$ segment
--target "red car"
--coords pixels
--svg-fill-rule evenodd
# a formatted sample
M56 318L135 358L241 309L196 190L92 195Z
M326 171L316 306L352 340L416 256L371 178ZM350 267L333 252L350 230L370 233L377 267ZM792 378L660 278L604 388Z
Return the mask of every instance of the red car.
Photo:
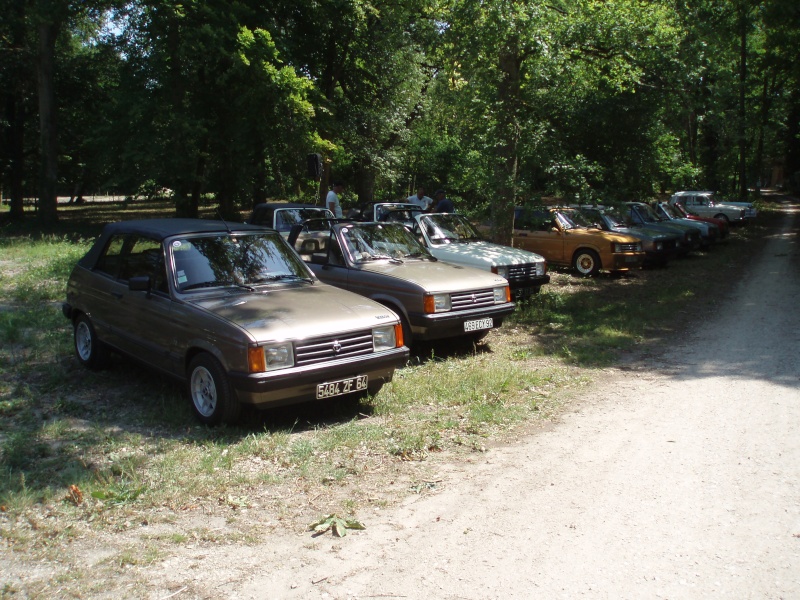
M684 205L677 203L671 206L686 218L692 220L701 221L714 224L718 226L720 231L720 238L724 239L729 233L730 226L727 220L711 217L702 217L688 211Z

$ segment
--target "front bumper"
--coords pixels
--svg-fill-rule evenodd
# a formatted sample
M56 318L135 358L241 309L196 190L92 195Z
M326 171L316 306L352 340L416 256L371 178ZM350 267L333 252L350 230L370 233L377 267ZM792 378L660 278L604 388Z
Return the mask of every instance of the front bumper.
M412 313L408 315L414 339L419 340L432 340L466 335L464 328L464 322L488 317L493 319L493 329L501 326L503 319L515 310L515 303L507 303L473 310L427 314Z
M239 372L229 372L229 378L241 402L261 407L278 406L316 400L317 385L360 375L367 375L369 381L368 388L371 392L379 386L392 380L395 369L406 364L409 356L409 349L404 346L399 348L365 356L356 356L326 363L265 373L252 374Z
M625 253L614 253L612 256L612 263L608 268L613 271L622 271L641 268L645 258L645 252L627 252Z
M508 280L512 295L512 299L515 301L523 300L531 295L539 292L542 286L550 282L550 274L546 274L538 276L524 279L515 280L511 279Z

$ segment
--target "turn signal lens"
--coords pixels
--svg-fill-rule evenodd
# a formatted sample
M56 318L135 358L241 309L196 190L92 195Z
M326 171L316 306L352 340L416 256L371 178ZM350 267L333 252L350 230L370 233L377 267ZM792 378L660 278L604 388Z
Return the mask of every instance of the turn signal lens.
M266 362L263 349L262 347L248 347L248 365L250 373L258 373L266 371Z

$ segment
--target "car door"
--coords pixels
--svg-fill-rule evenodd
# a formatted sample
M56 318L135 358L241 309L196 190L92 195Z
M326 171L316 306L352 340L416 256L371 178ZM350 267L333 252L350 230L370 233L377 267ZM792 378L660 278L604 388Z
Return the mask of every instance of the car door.
M143 236L131 236L121 257L121 265L118 279L120 287L115 309L120 349L129 354L164 371L175 372L177 357L172 348L178 326L173 317L173 301L169 292L164 248L160 241ZM140 290L130 289L131 280L149 278L149 288Z
M349 274L350 268L344 256L340 243L338 233L331 231L330 237L327 241L327 252L323 254L316 253L312 255L312 260L307 263L311 269L320 280L331 285L345 289L349 289ZM324 260L320 260L320 256L325 256ZM339 228L335 228L337 232Z
M551 213L546 210L535 210L533 211L522 211L515 220L514 235L514 246L532 252L542 255L549 263L564 264L565 260L564 241L564 234L555 222Z

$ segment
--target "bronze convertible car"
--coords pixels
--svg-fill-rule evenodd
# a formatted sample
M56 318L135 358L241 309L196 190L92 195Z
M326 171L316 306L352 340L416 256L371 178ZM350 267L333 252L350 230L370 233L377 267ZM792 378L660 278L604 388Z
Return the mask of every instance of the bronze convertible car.
M504 277L474 268L448 264L435 259L402 223L337 221L326 220L330 229L325 239L302 237L301 226L296 226L289 235L289 243L296 247L313 272L323 281L368 297L389 307L400 316L407 345L411 346L412 340L431 340L452 337L468 337L478 341L492 329L501 325L504 318L514 311L508 283ZM319 222L309 221L312 231L320 231Z
M117 351L186 382L193 409L200 420L209 424L236 421L243 403L264 407L355 393L376 393L408 357L398 316L381 304L320 282L277 232L259 227L193 219L153 219L108 224L87 254L80 260L69 278L63 313L73 322L75 349L80 362L91 369L104 366L110 350Z

